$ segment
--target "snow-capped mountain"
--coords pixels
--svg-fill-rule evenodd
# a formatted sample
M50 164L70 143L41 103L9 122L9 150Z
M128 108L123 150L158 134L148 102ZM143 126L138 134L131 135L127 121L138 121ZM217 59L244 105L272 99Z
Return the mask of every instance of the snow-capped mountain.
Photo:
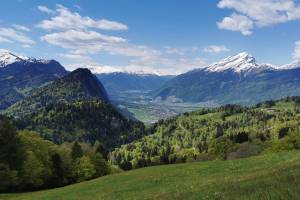
M300 61L295 61L290 64L277 67L269 64L259 64L253 56L243 51L242 53L226 58L218 62L212 64L206 67L190 71L184 74L179 75L167 82L157 90L152 93L154 98L159 97L163 99L167 99L172 96L185 101L194 102L201 102L212 101L219 104L236 103L248 105L266 100L281 98L287 96L295 96L300 95Z
M274 69L274 66L273 66L269 64L259 64L257 63L255 58L251 55L246 52L243 52L236 55L228 57L218 62L212 64L208 66L205 70L213 72L220 72L228 70L232 70L238 73L245 72L269 69Z
M18 56L13 53L8 51L0 50L0 68L2 68L15 63L19 62L36 63L41 63L46 64L50 62L51 62L51 60L37 59L29 57L23 56Z
M103 66L89 66L88 69L92 71L95 74L104 74L121 73L131 74L138 75L142 75L140 76L146 75L144 76L150 75L154 75L161 76L161 74L155 71L151 70L141 70L143 69L134 70L122 69L122 67Z
M23 98L30 89L36 88L46 83L54 80L68 73L57 61L53 60L47 60L31 58L30 57L18 56L16 54L6 51L0 50L0 110L4 109Z

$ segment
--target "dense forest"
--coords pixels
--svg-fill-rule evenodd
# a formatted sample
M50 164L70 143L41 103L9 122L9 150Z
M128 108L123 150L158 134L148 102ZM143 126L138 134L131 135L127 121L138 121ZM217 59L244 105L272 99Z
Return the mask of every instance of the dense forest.
M28 191L63 186L67 184L75 183L116 172L119 169L110 165L106 160L106 153L102 144L98 141L93 144L74 142L57 145L40 137L38 133L26 130L17 130L11 121L4 117L1 117L0 122L0 192Z
M127 170L129 169L161 164L165 164L220 159L236 159L273 151L300 149L300 97L290 97L279 101L268 101L252 107L244 107L236 105L226 105L218 108L204 109L195 112L182 114L172 118L160 121L151 127L151 134L141 139L115 149L110 156L111 162L118 165L122 168Z
M108 149L119 146L140 138L145 134L145 126L140 122L133 121L125 118L109 104L99 100L91 100L89 101L78 101L71 103L59 103L49 104L35 112L33 112L20 118L16 119L18 127L22 129L34 130L40 133L43 138L50 140L58 144L68 141L80 140L83 141L93 143L97 140L102 141L104 146Z
M237 105L227 105L216 108L204 108L194 112L181 114L175 117L160 121L146 128L142 123L126 119L109 104L100 100L92 100L52 103L40 108L36 111L22 117L9 119L5 117L0 117L0 177L1 181L0 191L28 191L61 186L86 180L112 173L120 170L117 166L125 170L156 165L222 159L237 159L256 155L264 153L288 150L300 149L300 97L289 97L279 101L267 101L251 107L245 107Z

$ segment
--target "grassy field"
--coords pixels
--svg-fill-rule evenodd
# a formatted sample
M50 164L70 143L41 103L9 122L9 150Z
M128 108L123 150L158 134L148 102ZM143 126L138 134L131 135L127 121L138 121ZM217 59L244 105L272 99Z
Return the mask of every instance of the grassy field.
M16 194L5 194L0 195L0 200L88 200L100 200L105 199L109 200L120 199L179 199L225 199L232 200L237 199L241 200L245 199L284 200L300 199L300 152L297 151L274 154L263 155L245 159L229 161L215 161L159 166L146 168L130 171L108 176L85 182L61 188L30 193Z

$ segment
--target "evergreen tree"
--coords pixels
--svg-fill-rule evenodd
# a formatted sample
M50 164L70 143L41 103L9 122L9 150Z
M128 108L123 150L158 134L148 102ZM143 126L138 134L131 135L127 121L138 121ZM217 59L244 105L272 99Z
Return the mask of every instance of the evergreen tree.
M16 129L8 120L0 120L0 163L7 164L10 169L19 169L21 168L24 156L22 152L22 146L19 138L18 137Z
M80 158L83 156L83 152L82 148L78 142L77 141L73 144L72 149L72 153L71 155L73 160L77 160L75 159Z
M53 177L51 183L52 186L59 186L63 185L64 181L64 173L62 165L62 161L60 155L58 153L54 153L51 158L53 171Z
M94 148L94 152L95 154L100 153L103 157L103 158L107 159L107 152L102 143L98 140L97 140L94 145L93 148Z
M103 176L109 174L109 168L108 164L101 154L100 153L96 153L92 158L92 162L94 166L96 171L95 176L98 177Z

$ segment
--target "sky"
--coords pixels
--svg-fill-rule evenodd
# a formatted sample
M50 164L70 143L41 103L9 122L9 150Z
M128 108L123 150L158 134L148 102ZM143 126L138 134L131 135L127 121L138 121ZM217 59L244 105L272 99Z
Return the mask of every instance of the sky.
M47 59L55 59L70 70L80 67L92 68L94 72L129 71L137 71L162 74L180 74L195 68L203 67L231 55L241 52L247 52L254 56L259 63L268 63L279 66L300 58L300 0L160 0L68 0L50 0L46 1L36 0L2 0L0 10L0 48L21 55Z

